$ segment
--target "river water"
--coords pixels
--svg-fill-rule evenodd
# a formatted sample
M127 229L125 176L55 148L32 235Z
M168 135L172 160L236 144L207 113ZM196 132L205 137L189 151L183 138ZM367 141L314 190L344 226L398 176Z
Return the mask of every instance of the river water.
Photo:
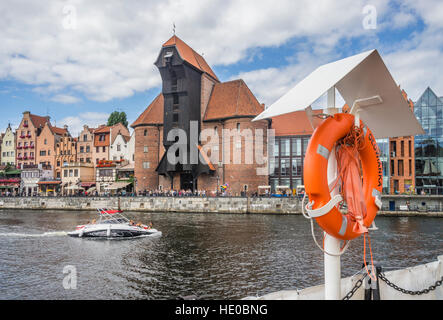
M15 210L0 210L0 299L175 299L180 296L195 295L203 299L236 299L288 289L299 289L323 283L323 254L312 241L309 221L300 216L161 213L127 213L128 217L146 223L152 221L155 227L164 233L160 238L143 238L128 240L94 240L70 238L65 233L96 217L96 213L88 212ZM374 259L389 270L435 261L443 252L443 219L420 217L377 217L376 222L379 230L371 233L372 250ZM363 238L353 241L342 259L342 277L350 276L358 271L363 261ZM76 274L76 288L65 289L63 280ZM321 231L316 225L316 231L321 240Z

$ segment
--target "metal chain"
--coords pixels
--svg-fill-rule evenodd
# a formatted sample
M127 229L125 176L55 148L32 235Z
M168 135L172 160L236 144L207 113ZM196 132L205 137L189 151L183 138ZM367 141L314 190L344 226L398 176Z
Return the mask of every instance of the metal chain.
M364 276L360 279L358 280L354 286L350 291L350 292L346 294L342 300L350 300L350 299L358 289L362 286L363 282L363 281L367 275L368 274L364 274Z
M389 286L396 290L405 294L414 295L420 295L429 293L429 292L434 290L443 283L443 276L437 281L434 284L427 288L420 291L413 291L404 289L399 287L388 280L383 273L379 273L379 278L382 280Z

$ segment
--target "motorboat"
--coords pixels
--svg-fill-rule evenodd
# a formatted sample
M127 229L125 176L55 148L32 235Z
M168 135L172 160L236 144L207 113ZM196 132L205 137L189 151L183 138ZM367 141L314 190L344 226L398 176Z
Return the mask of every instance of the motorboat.
M136 224L124 216L120 210L112 210L105 208L99 208L98 210L99 218L95 222L77 226L75 231L66 233L71 237L86 238L130 238L148 236L161 236L162 233L156 229L152 228L152 225Z

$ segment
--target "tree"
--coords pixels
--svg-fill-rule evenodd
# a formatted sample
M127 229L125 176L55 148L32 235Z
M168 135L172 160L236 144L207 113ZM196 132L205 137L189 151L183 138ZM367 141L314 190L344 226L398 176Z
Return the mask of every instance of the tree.
M111 113L108 119L107 126L112 126L118 123L122 123L126 128L128 125L127 116L125 112L121 112L115 111Z

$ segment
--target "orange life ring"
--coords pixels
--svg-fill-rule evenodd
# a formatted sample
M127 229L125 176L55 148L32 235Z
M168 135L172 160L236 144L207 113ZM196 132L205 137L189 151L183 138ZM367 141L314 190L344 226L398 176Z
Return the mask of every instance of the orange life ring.
M354 116L350 114L339 113L324 120L321 125L317 127L312 136L308 145L304 162L304 177L305 189L312 206L306 208L310 216L315 219L322 229L330 235L342 240L350 240L360 236L353 229L355 222L349 216L341 213L337 206L341 196L331 197L328 182L327 171L329 155L337 141L346 136L354 124ZM383 181L383 174L382 165L379 157L380 152L372 132L360 120L360 125L364 133L364 147L358 152L362 164L363 178L363 191L367 212L363 221L364 227L370 227L377 213L381 208L381 196Z

